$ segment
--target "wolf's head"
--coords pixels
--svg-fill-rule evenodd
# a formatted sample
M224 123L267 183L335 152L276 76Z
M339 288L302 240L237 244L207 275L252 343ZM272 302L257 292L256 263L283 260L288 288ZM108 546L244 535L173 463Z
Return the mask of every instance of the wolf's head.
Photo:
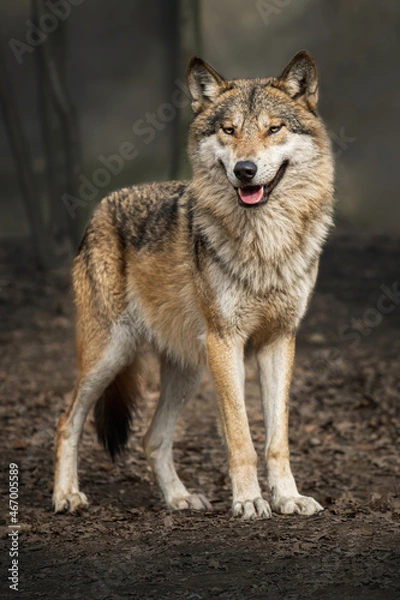
M315 63L307 52L301 51L291 61L279 78L226 80L201 58L193 57L188 66L188 83L192 98L192 107L195 114L189 140L189 154L193 165L194 175L227 185L236 191L239 204L247 208L256 208L266 204L276 191L291 187L290 182L311 179L317 180L322 175L332 180L332 164L329 140L323 124L316 112L318 96L318 75Z

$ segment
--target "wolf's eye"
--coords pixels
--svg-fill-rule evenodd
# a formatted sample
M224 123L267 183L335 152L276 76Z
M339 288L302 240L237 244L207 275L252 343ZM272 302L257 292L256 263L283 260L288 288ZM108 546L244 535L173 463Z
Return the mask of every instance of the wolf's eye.
M274 134L278 132L282 129L282 125L273 125L275 126L270 126L268 130L268 134Z
M234 129L233 127L225 127L223 126L221 127L223 131L226 135L233 135L235 130Z

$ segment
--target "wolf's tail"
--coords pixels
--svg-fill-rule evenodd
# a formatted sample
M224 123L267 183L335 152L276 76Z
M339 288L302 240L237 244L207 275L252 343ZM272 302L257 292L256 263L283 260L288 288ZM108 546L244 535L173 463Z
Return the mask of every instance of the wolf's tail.
M103 444L113 460L122 452L128 441L134 414L136 412L140 395L140 376L137 362L121 371L103 393L97 402L94 409L95 425L99 441Z

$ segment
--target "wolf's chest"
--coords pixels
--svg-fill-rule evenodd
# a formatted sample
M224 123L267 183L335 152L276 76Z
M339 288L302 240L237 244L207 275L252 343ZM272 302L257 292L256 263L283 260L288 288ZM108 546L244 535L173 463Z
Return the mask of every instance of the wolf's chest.
M269 336L269 332L277 330L295 330L304 314L312 285L311 278L299 279L296 284L279 280L280 285L267 285L260 291L226 276L219 277L217 285L214 289L215 295L215 306L224 329L230 330L246 339L255 335ZM276 284L276 278L271 280Z

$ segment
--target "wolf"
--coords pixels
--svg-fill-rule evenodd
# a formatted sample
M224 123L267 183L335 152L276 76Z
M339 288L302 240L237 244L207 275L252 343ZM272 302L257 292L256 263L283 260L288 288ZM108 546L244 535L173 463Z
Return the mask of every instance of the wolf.
M56 462L53 501L56 512L80 512L89 501L78 486L78 447L86 417L93 407L98 437L114 458L127 442L134 409L140 393L140 365L143 348L150 343L160 357L160 399L143 442L144 451L169 509L210 510L210 502L201 494L190 492L178 477L172 455L174 429L180 413L194 393L207 364L213 377L228 458L233 514L245 520L270 517L272 513L312 515L324 509L314 498L299 494L291 469L288 442L288 399L294 359L296 333L314 289L322 247L332 223L334 167L329 137L317 110L318 74L315 62L305 50L295 56L279 77L226 80L201 58L195 56L189 63L187 77L194 115L189 134L188 150L193 172L192 180L137 185L111 193L100 202L87 228L73 266L73 285L75 297L78 377L71 404L59 420L56 435ZM262 496L257 476L257 459L246 414L244 388L244 356L250 351L256 355L266 435L264 451L270 502Z

